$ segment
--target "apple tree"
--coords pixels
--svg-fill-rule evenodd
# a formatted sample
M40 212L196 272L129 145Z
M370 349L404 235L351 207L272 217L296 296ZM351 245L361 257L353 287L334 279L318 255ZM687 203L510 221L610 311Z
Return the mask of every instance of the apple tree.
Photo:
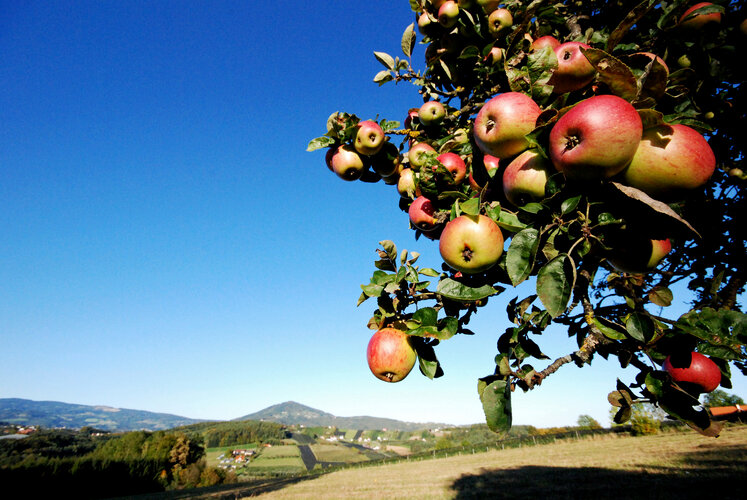
M414 13L394 56L380 50L373 54L383 67L373 82L416 85L423 100L401 114L405 121L361 119L353 113L335 112L327 119L326 134L310 141L308 150L326 150L326 165L344 181L385 182L397 190L391 201L398 203L416 234L438 243L443 262L438 269L417 266L418 254L399 251L392 241L381 241L373 275L363 287L359 303L375 301L370 330L393 329L407 334L390 351L405 354L393 362L383 348L376 351L390 382L403 378L416 362L424 375L433 379L443 374L435 352L439 343L470 332L469 319L494 298L528 280L532 294L509 299L506 314L511 326L499 334L494 362L486 360L486 374L477 384L489 428L501 432L511 426L511 393L517 389L532 390L564 365L585 365L597 355L638 371L632 380L612 382L609 396L618 424L629 419L636 404L650 403L704 434L718 436L720 427L697 397L717 385L729 389L732 369L747 373L747 321L738 304L747 276L745 245L745 173L740 166L745 156L745 70L738 54L747 48L745 1L690 2L686 0L585 1L408 0ZM573 352L552 361L541 350L542 333L552 324L562 325L578 343ZM684 303L689 310L677 317L665 313L673 303ZM425 45L425 61L412 60L417 43Z

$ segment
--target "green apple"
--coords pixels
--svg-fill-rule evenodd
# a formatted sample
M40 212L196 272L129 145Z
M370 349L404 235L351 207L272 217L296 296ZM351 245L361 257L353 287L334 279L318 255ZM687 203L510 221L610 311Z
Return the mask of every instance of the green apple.
M488 18L488 25L489 33L495 38L506 32L513 24L513 17L509 10L504 8L497 8L491 12Z
M545 198L545 187L548 179L554 170L550 162L535 150L527 150L514 159L506 168L503 174L503 185L504 193L509 202L518 207L532 201L539 201Z
M418 110L418 117L422 125L428 126L441 124L446 115L446 110L443 104L438 101L428 101L422 105Z
M504 238L498 225L491 219L484 215L473 216L467 215L462 215L448 222L444 228L439 241L439 249L441 256L445 263L455 270L467 274L473 274L483 272L494 266L498 261L503 252Z

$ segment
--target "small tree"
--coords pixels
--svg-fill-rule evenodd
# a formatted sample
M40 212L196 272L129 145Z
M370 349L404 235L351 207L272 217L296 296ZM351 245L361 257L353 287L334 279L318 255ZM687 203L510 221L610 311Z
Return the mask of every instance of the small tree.
M742 398L734 394L730 394L722 390L718 389L710 393L706 394L703 401L703 405L707 407L718 407L727 406L744 405L745 403Z
M498 355L487 357L490 373L477 382L488 426L497 432L511 428L511 394L515 389L532 390L564 365L588 365L597 354L639 371L629 385L619 381L610 396L618 423L629 420L637 403L651 402L706 435L717 436L720 427L700 405L696 389L680 384L661 366L670 355L682 362L693 352L703 353L722 375L721 386L730 388L731 366L746 372L747 319L737 303L747 277L745 246L745 174L740 167L745 155L745 66L735 56L745 48L744 0L720 0L690 9L688 0L551 2L547 0L461 1L441 13L442 0L409 0L416 21L405 28L400 45L404 57L374 51L383 68L373 79L377 84L410 82L418 88L424 103L402 113L406 122L362 120L354 114L335 112L328 118L326 134L311 141L308 150L327 148L327 166L343 179L397 185L399 207L408 214L415 235L438 241L444 263L436 268L417 266L418 253L399 251L393 241L381 241L373 276L362 288L359 305L370 299L376 302L368 327L374 330L390 327L406 332L417 354L421 373L432 379L444 375L434 348L458 334L469 334L470 317L497 295L524 282L534 281L534 293L510 299L506 312L511 326L498 335ZM550 361L540 346L541 336L551 324L561 324L578 343L569 354ZM411 56L418 40L425 45L425 66L416 65ZM673 303L685 304L688 293L694 297L686 314L666 314ZM481 234L468 242L470 230Z
M577 422L577 426L584 429L600 429L603 427L594 418L588 415L579 415Z

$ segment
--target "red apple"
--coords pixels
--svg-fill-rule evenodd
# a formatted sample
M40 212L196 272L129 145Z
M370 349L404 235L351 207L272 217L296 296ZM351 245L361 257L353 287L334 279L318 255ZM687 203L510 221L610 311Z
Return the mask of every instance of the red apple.
M695 130L685 125L676 124L672 125L660 125L646 130L630 164L624 171L622 177L624 183L642 190L653 197L667 199L680 196L689 191L700 187L708 181L716 168L716 160L713 151L703 136Z
M340 145L332 156L331 163L333 171L341 178L347 181L351 181L359 179L366 167L363 159L353 147L349 145Z
M379 379L388 382L398 382L404 379L411 371L417 359L417 355L410 342L409 336L404 332L391 328L384 328L374 333L367 346L367 359L370 370Z
M476 143L482 152L500 158L505 158L518 154L527 148L529 144L525 138L535 127L537 118L541 112L540 108L528 95L517 92L508 92L495 96L482 106L476 117L474 123L474 135Z
M596 72L594 68L579 48L590 48L589 45L579 42L567 42L559 45L555 49L555 53L558 63L558 67L553 73L548 83L553 86L553 92L560 94L580 89L591 83Z
M653 270L666 255L670 252L672 247L669 239L657 240L648 238L631 230L619 235L609 258L610 264L618 270L622 272L636 274L643 274Z
M675 382L689 386L697 391L706 393L714 391L720 384L721 380L721 372L717 364L707 357L697 352L691 352L690 355L679 356L675 355L666 357L662 367L672 378Z
M447 223L442 232L439 243L439 251L444 262L457 271L467 274L481 273L487 270L497 263L503 251L504 239L500 229L494 221L485 215L472 216L468 215L461 215Z
M420 142L413 145L408 152L408 156L409 162L411 166L417 168L422 167L426 163L426 159L428 154L435 154L436 152L434 148L428 144L424 142Z
M391 176L397 173L398 169L401 164L401 158L397 146L387 140L378 153L371 157L371 166L374 171L384 178Z
M468 178L468 181L473 190L479 192L488 184L494 173L498 171L500 159L491 155L484 155L482 162L473 162Z
M487 56L485 56L485 60L488 64L493 65L498 65L502 64L505 56L505 49L498 47L493 46Z
M545 198L545 188L548 178L553 172L552 165L541 155L534 150L529 150L522 153L511 162L503 173L503 185L504 193L509 202L517 206L522 206L531 201L539 201Z
M451 28L456 25L459 15L459 7L456 1L451 0L447 0L439 7L438 14L438 23L447 28Z
M509 10L502 8L497 8L491 12L488 18L488 25L489 33L495 38L496 38L509 29L513 24L513 18Z
M334 172L332 165L332 159L334 155L337 151L337 147L332 146L334 147L329 147L325 155L325 162L327 166L330 171Z
M534 40L531 45L530 50L537 51L542 49L545 47L550 47L554 51L561 43L553 36L549 35L545 35Z
M428 101L421 106L418 111L418 116L421 123L426 126L437 125L442 122L446 115L446 110L443 104L438 101Z
M713 3L707 2L700 2L693 5L685 11L679 20L679 26L683 28L697 30L703 28L706 24L713 23L717 24L721 22L721 13L716 12L705 14L697 14L692 17L689 17L694 11L703 7L714 5Z
M458 154L449 152L438 155L437 159L452 175L455 184L460 184L465 179L467 172L466 164L462 158Z
M382 148L386 138L386 136L378 123L369 120L359 122L355 140L355 149L361 154L369 156L377 153Z
M637 110L627 101L614 95L599 95L580 102L559 118L550 133L549 150L550 157L557 170L564 173L568 178L583 179L608 178L618 173L628 165L636 152L642 136L642 122Z
M437 227L438 221L434 216L436 210L431 200L423 196L418 196L411 204L408 210L409 219L413 226L425 232L431 231Z

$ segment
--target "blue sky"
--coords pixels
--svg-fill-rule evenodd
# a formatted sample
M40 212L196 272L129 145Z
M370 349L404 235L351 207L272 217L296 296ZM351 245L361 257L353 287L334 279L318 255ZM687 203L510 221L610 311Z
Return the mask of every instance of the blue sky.
M402 119L422 102L414 86L376 85L371 79L381 69L373 50L399 55L401 33L414 18L407 2L251 2L161 1L0 2L0 340L0 396L150 410L206 419L232 419L290 399L342 416L363 415L463 424L483 421L475 380L492 372L496 338L507 326L503 311L512 291L481 310L471 326L479 335L452 339L437 348L446 376L432 381L415 373L399 384L386 384L372 377L364 360L372 305L356 306L361 284L369 281L378 241L391 238L400 247L420 252L422 266L439 267L437 245L425 239L416 242L393 186L343 182L326 169L323 152L306 153L307 141L324 133L327 115L340 109L367 118ZM573 424L581 413L608 424L607 396L619 375L630 382L633 376L598 358L591 367L562 369L531 394L515 393L514 423L544 426ZM574 345L560 329L538 340L552 358L572 352ZM735 377L735 392L747 396L743 378ZM422 68L421 47L414 62Z

